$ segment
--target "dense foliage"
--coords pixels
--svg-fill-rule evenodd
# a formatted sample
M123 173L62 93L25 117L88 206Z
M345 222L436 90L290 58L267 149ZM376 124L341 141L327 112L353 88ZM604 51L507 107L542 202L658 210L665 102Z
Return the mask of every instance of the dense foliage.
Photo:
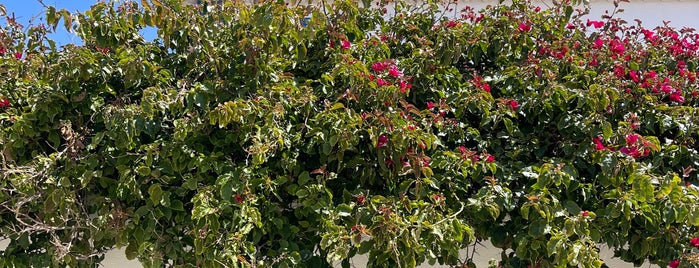
M644 28L641 22L627 23L610 15L598 21L585 19L585 6L556 3L545 9L524 1L482 9L454 9L455 4L426 1L418 6L401 2L356 3L347 0L309 6L272 2L250 5L231 0L222 5L183 6L173 1L154 1L98 3L82 14L47 7L46 24L25 28L9 18L0 32L0 231L11 242L0 258L3 267L92 266L112 247L125 247L128 258L138 258L146 267L287 266L317 267L335 262L347 265L350 257L367 253L371 265L381 267L411 267L424 262L467 266L485 238L503 250L503 267L601 267L597 246L605 243L627 262L692 267L699 257L699 193L695 186L699 157L699 81L699 33L670 27ZM46 34L63 26L78 34L84 44L59 47ZM142 31L158 31L154 41L143 38Z

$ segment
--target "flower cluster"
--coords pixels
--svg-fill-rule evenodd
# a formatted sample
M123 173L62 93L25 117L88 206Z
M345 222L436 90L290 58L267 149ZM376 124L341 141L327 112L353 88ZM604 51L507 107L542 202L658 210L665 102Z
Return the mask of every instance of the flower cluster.
M0 108L4 109L9 107L10 106L10 102L9 99L5 98L0 98Z
M376 75L372 74L368 77L373 81L375 78L378 87L389 86L393 84L388 80L396 81L398 87L401 93L407 93L412 87L412 85L406 77L404 77L404 73L399 69L393 60L383 60L375 63L371 65L371 69Z

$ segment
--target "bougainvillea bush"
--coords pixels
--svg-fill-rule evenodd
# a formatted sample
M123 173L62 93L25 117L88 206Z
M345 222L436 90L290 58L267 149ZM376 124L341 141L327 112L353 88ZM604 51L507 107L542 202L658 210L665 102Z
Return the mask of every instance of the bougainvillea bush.
M626 22L614 17L618 9L601 18L585 17L587 8L579 3L551 3L542 8L523 0L479 10L455 8L455 2L319 2L312 5L268 1L250 6L238 1L187 6L171 1L99 2L81 14L48 7L44 23L25 28L8 16L0 35L0 189L0 229L9 246L1 252L0 263L7 267L90 267L100 262L105 252L118 246L148 267L296 267L349 266L351 257L365 254L371 267L411 267L423 263L473 267L471 259L486 239L502 250L502 267L602 267L597 247L610 246L619 258L639 265L644 261L670 267L693 267L699 258L699 193L693 184L697 182L699 131L699 33L671 27L646 28L640 21ZM59 47L46 35L63 26L80 36L82 44ZM144 31L158 32L152 41L141 36Z

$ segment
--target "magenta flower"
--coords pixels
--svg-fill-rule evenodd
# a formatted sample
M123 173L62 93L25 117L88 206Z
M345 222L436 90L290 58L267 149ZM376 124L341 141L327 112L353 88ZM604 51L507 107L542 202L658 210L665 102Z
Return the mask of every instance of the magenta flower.
M20 52L16 52L14 55L17 60L18 58L18 60L22 58L22 53Z
M599 21L589 20L588 18L587 23L587 27L592 26L597 29L598 29L604 26L605 23L603 21Z
M405 81L400 81L399 86L401 93L406 93L407 91L408 90L412 88L412 85L409 83Z
M625 47L623 43L620 41L615 39L610 42L610 49L613 53L617 54L621 54L625 51Z
M481 155L481 159L485 159L485 160L487 163L491 163L495 161L495 157L493 155L487 154L482 156Z
M453 20L449 20L445 25L445 28L452 28L458 26L458 23L457 22Z
M373 71L377 72L381 72L386 68L388 67L388 64L383 62L375 62L371 67Z
M629 73L629 78L630 76L631 80L637 83L641 80L640 79L637 72L635 70L631 70Z
M378 139L377 144L376 146L380 148L385 147L387 146L388 140L387 136L385 135L380 135Z
M3 108L4 109L10 106L10 101L8 99L4 98L0 100L0 108Z
M376 81L377 81L377 85L380 87L389 85L391 84L387 81L381 78L377 78Z
M692 247L699 248L699 237L694 237L690 240L690 244Z
M602 39L598 38L597 37L593 43L593 44L592 48L597 49L599 49L603 47L604 43Z
M529 32L531 29L531 25L529 25L525 23L520 23L519 26L519 31L522 32Z
M633 133L626 135L626 139L627 145L632 145L636 143L638 140L639 136L640 135Z
M489 93L491 92L491 88L490 88L489 84L485 83L483 83L481 87L482 87L483 90Z
M435 106L433 102L427 102L427 108L429 109L433 109Z
M680 261L676 259L674 260L673 260L668 263L668 267L673 268L678 268L680 264Z
M602 142L601 138L597 137L593 138L593 143L595 144L595 148L597 151L604 150L606 148L604 144Z
M671 94L670 93L669 97L671 101L679 103L683 103L685 100L683 96L678 92L675 92Z
M344 39L343 38L341 45L342 48L345 49L349 49L351 48L351 44L348 40Z
M517 109L519 105L519 103L515 100L510 100L508 103L508 104L512 110L517 110Z
M389 75L395 78L398 78L402 76L403 74L400 70L399 71L395 65L394 65L390 67L388 73Z

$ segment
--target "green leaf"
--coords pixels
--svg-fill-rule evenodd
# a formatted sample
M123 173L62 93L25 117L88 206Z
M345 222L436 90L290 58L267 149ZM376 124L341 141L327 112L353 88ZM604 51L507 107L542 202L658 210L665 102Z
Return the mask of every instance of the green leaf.
M154 184L149 187L148 191L150 198L150 199L153 204L157 204L161 202L162 198L163 191L162 190L160 184Z

